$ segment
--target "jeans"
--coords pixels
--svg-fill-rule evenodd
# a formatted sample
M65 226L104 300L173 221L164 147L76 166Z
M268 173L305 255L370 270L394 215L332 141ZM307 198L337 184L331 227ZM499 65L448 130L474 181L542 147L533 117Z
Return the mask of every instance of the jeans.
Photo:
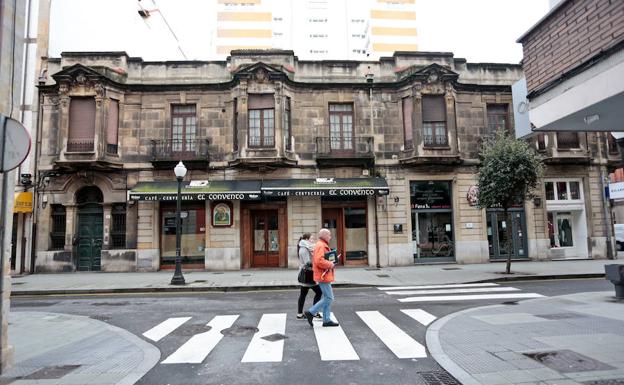
M331 283L327 283L319 282L318 285L322 292L322 296L321 300L312 306L308 311L314 315L316 315L321 309L323 317L323 322L325 323L331 321L331 316L330 318L331 310L331 304L334 299Z
M299 314L303 313L303 309L305 301L307 294L310 289L314 291L315 295L314 294L313 304L315 304L321 299L322 293L318 285L316 285L311 287L301 286L300 291L300 295L298 301L298 314Z

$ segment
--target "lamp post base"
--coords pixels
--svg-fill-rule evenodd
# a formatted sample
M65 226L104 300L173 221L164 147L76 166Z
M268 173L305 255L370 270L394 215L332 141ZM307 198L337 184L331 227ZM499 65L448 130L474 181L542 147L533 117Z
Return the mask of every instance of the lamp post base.
M185 285L185 280L183 276L182 275L176 276L178 275L174 275L170 283L172 285Z

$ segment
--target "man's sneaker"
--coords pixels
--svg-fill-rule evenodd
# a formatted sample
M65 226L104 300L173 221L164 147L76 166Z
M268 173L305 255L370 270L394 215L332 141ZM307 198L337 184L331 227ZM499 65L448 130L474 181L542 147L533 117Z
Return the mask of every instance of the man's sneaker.
M339 326L339 323L331 321L327 321L329 322L325 322L321 325L324 327L335 327Z
M308 311L305 311L304 314L307 320L311 327L313 327L313 320L314 316Z

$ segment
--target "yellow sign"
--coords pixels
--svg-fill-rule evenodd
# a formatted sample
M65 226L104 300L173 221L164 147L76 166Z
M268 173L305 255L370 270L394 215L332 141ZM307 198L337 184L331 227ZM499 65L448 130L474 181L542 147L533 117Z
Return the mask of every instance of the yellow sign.
M29 213L33 211L33 192L20 192L15 194L14 202L14 206L13 213Z

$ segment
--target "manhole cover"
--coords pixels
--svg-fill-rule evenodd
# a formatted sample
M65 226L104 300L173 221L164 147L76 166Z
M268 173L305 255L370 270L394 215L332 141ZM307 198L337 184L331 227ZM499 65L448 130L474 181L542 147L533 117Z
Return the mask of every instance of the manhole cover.
M390 277L389 275L385 274L377 274L377 277L384 278Z
M43 307L52 306L58 303L58 302L35 301L14 302L12 300L11 305L13 307Z
M461 268L455 267L449 267L445 268L442 268L442 270L461 270Z
M443 371L433 371L429 372L420 372L418 373L427 385L460 385L460 383L447 373Z
M562 373L594 371L599 370L612 370L617 368L608 365L570 350L560 350L556 351L531 353L524 353L524 355L535 360L550 368Z
M95 302L97 303L93 303L92 306L125 306L131 304L128 302Z
M598 380L586 382L583 382L583 384L588 385L624 385L624 378L620 378L622 379L612 379Z
M89 317L92 319L98 320L100 321L107 322L111 320L111 317L102 315L94 315Z
M80 367L80 365L65 365L63 366L53 366L45 367L34 372L29 375L21 378L24 379L40 380L53 379L59 379L74 370Z
M181 336L192 336L196 334L203 333L208 331L212 328L210 326L203 324L191 324L177 329L173 332L171 333L172 335Z
M234 326L227 329L224 329L221 333L225 336L230 336L234 337L243 336L253 335L255 333L259 330L257 327L249 326Z
M535 315L538 317L550 320L556 320L569 319L580 318L584 317L584 315L573 313L554 313L556 314L551 314Z
M261 338L271 342L279 341L288 338L288 337L284 335L279 333L274 333L276 334L273 334L262 337Z

